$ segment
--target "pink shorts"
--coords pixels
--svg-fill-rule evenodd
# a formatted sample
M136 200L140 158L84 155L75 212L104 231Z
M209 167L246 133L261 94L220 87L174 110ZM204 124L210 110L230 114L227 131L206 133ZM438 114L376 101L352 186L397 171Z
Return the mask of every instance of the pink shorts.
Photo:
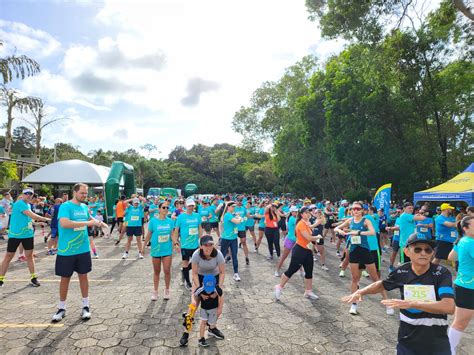
M296 241L289 240L287 236L284 241L284 248L289 249L287 250L292 250L292 249L296 243Z

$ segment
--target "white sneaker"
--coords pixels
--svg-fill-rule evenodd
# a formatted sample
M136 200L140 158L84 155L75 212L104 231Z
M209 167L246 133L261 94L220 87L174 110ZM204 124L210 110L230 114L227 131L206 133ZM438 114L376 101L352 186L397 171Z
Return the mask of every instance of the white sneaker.
M138 254L138 258L141 259L145 258L144 257L143 254L139 252Z
M152 301L156 301L158 298L158 291L153 291L152 294L151 299Z
M126 252L124 252L122 256L122 259L127 259L128 257L128 253Z
M345 277L345 270L341 269L339 275L339 277Z
M386 307L386 314L389 315L394 315L395 312L393 308L389 307Z
M353 315L357 315L358 314L357 309L357 304L352 304L350 309L349 313Z
M368 278L369 276L368 272L365 270L362 271L362 276Z
M89 320L91 317L91 313L89 307L83 307L82 309L81 316L82 320Z
M65 309L58 309L56 313L53 315L52 320L54 322L58 322L62 320L65 317L66 313Z
M299 273L302 278L305 278L305 274L304 270L300 270L300 272Z
M169 289L165 289L164 296L164 300L169 300L170 298L170 291Z
M322 270L327 271L329 270L327 266L323 265L321 266Z
M312 300L316 300L320 298L312 291L306 291L305 290L304 297Z
M316 255L313 255L313 261L316 262L318 260Z
M276 277L280 277L280 274L278 270L274 272L274 276Z
M282 292L282 289L280 285L276 285L274 289L275 298L276 300L280 300Z
M241 279L238 273L235 273L233 276L234 281L241 281Z

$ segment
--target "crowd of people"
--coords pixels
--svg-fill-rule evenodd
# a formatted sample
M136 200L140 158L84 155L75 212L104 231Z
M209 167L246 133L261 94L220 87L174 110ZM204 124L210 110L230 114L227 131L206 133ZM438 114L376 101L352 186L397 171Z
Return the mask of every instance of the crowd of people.
M191 291L191 302L187 314L193 313L200 306L199 346L209 346L204 333L222 340L225 336L216 326L222 312L225 296L221 287L225 278L225 265L232 263L234 282L241 282L238 253L243 252L246 265L250 265L249 253L263 253L261 245L264 235L267 243L267 260L275 260L275 269L269 277L279 278L273 292L277 302L283 298L286 285L297 272L302 276L304 285L303 297L314 300L319 298L312 286L315 266L319 264L322 273L327 271L325 243L334 243L340 263L338 273L342 279L350 270L350 294L341 300L350 305L349 312L355 316L363 296L380 292L387 315L394 315L394 309L401 309L397 353L404 354L430 353L435 354L453 354L474 313L474 207L455 208L448 203L414 206L410 201L391 205L389 210L378 209L368 201L332 201L309 198L300 199L287 196L274 197L245 194L214 195L210 198L189 198L122 196L115 203L109 225L105 219L106 214L104 199L100 196L89 197L88 185L79 183L74 186L71 200L67 193L58 198L37 196L31 188L25 188L15 200L6 192L0 202L0 233L8 235L7 250L0 267L0 287L7 283L5 276L12 259L18 251L20 260L27 260L32 286L40 287L34 259L34 228L42 228L48 256L56 255L55 274L60 277L58 309L51 320L58 323L66 315L66 302L70 279L75 271L78 275L83 305L80 317L85 320L90 318L88 275L92 268L91 257L100 258L93 239L108 238L119 248L124 244L122 259L129 259L134 239L137 259L144 259L149 252L153 270L152 302L158 300L162 270L164 281L163 300L170 300L171 266L173 254L181 255L181 279L184 288ZM381 257L384 252L390 256L389 275L383 279ZM401 299L390 299L386 291L400 289ZM363 289L359 286L361 277L369 277L373 282ZM188 345L189 331L185 331L179 343L183 346ZM447 314L454 314L454 320L449 328ZM452 272L457 274L453 286Z

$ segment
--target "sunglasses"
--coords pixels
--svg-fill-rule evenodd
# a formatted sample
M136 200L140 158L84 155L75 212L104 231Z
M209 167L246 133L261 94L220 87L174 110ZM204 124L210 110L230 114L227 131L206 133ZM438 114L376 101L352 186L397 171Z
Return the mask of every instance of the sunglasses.
M215 244L208 243L210 244L203 244L203 246L210 247L211 247Z
M28 195L33 195L33 193L31 192L26 192L23 194Z
M359 207L353 207L352 210L355 211L360 211L363 209Z
M168 208L170 207L164 206L162 207L161 208L161 209L166 210L170 209Z
M433 248L429 247L425 248L420 247L416 247L412 250L417 254L420 254L423 250L426 254L430 254L433 253Z

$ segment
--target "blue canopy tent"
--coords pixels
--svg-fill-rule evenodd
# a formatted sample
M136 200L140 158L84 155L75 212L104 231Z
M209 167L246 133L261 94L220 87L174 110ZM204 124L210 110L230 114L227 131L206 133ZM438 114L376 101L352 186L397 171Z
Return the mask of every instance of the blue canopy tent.
M419 201L427 202L432 201L455 201L466 202L469 206L474 206L474 163L471 163L469 167L462 172L446 182L430 189L414 193L414 201L415 205Z

